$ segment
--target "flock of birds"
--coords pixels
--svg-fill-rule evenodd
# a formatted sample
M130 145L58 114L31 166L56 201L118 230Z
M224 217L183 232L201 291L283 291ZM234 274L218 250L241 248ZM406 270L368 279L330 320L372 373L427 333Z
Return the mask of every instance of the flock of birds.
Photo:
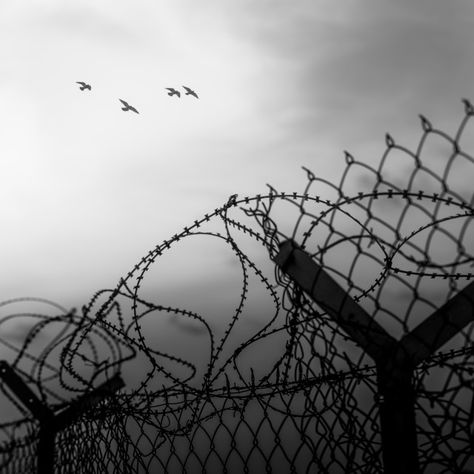
M139 114L138 110L134 107L125 101L126 100L119 99L123 106L122 109L124 111L131 111ZM92 89L91 85L86 83L82 81L78 81L75 83L79 84L81 91L87 90L91 91ZM174 88L165 88L165 90L168 90L168 96L172 96L176 95L180 99L181 95L180 91ZM182 86L185 91L185 95L190 95L196 98L199 98L196 92L190 88L185 86Z

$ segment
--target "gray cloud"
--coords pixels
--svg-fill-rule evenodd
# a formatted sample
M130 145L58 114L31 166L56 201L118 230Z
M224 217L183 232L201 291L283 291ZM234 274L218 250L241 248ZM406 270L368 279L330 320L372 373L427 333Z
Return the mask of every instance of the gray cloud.
M280 2L272 9L266 4L257 8L252 20L240 21L239 26L262 51L262 60L269 64L267 81L261 107L280 118L282 128L295 135L320 134L342 135L352 139L367 135L367 131L373 130L371 138L375 138L391 124L403 130L408 114L444 112L447 104L473 94L474 60L471 46L474 39L472 24L474 6L466 2L386 2L364 1L352 7L330 8L327 2L303 3L286 7ZM276 94L279 100L271 99Z
M421 132L416 114L440 112L451 123L463 112L458 98L469 95L474 73L474 55L471 51L473 6L466 2L415 1L383 2L362 0L350 4L321 0L241 2L183 0L177 4L112 2L97 3L89 0L75 6L55 1L45 6L2 8L1 34L6 68L10 71L9 88L2 87L3 123L8 132L2 153L10 159L5 176L21 175L21 187L2 190L11 203L11 238L6 244L12 269L18 267L14 260L25 261L22 274L41 275L37 280L44 281L46 255L53 259L60 251L76 254L79 247L94 263L100 258L109 273L99 281L112 281L155 239L165 237L221 203L231 194L265 193L267 181L284 192L303 189L306 175L298 168L303 164L329 180L338 181L337 167L344 167L342 149L347 148L360 158L353 146L379 144L379 153L384 149L383 132L395 129L394 137L415 127L418 136ZM170 102L162 87L188 80L203 96L199 101ZM121 113L117 99L122 93L143 112L135 121ZM95 87L88 97L77 90L74 80L89 80ZM43 229L32 243L26 224ZM86 265L71 258L67 263L86 274ZM87 274L76 285L95 285ZM25 173L29 187L24 191Z

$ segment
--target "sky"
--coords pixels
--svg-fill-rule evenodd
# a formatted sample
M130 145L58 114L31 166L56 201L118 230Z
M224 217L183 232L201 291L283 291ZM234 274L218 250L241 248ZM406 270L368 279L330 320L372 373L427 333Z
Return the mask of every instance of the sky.
M0 3L0 217L3 229L0 250L0 295L2 300L24 296L37 296L51 299L67 307L83 305L96 290L113 287L151 248L223 203L234 192L242 196L266 192L266 182L283 191L301 191L306 183L302 165L329 180L337 181L344 166L343 150L349 150L358 160L376 161L383 151L386 131L408 146L415 146L420 135L419 112L445 131L454 131L463 114L461 97L474 98L474 4L465 0L357 0L241 1L219 0L100 0L34 0ZM225 285L227 265L204 274L198 282L180 280L180 274L170 275L168 286L173 295L197 293L204 283ZM168 97L165 87L192 87L200 97ZM137 108L140 114L120 111L119 97ZM84 81L92 85L92 91L80 91L76 81ZM177 266L183 267L183 257L175 252ZM185 254L190 265L197 252Z
M421 134L420 113L445 132L454 133L464 114L461 98L474 99L474 2L468 0L148 0L30 0L26 2L0 1L0 221L2 225L0 252L0 301L27 296L50 299L67 308L83 306L100 289L114 287L148 251L228 200L235 192L241 197L267 193L267 182L282 192L303 191L306 181L305 166L318 176L337 183L345 166L344 149L362 162L375 164L385 150L385 132L409 148L415 147ZM221 336L239 301L242 279L239 266L230 248L215 240L193 236L160 259L148 276L146 289L160 304L193 310L218 322L215 333ZM204 372L209 345L201 326L181 318L142 321L149 346L165 352L180 350ZM252 282L244 320L225 348L229 353L268 322L273 306L267 290ZM288 335L280 333L261 342L259 374L265 373L282 353ZM20 345L32 324L28 317L1 325L0 337ZM123 367L129 388L143 378L148 366L140 363ZM200 97L169 97L165 88L190 86ZM273 267L264 249L251 249L252 255L270 275ZM404 165L392 162L389 179L402 183L406 176ZM470 177L460 172L456 179L471 195ZM131 103L140 113L122 112L119 98ZM245 352L239 360L246 370L256 362ZM76 81L91 83L92 91L81 91ZM33 302L27 309L42 312L46 306ZM391 302L400 309L405 304L400 297ZM363 178L353 185L364 188ZM341 251L339 260L348 260Z

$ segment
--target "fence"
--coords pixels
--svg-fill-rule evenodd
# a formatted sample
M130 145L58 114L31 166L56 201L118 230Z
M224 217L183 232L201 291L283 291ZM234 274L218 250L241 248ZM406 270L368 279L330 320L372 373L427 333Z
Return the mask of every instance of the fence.
M239 199L235 194L229 201L146 254L114 289L99 291L78 314L44 300L18 300L2 303L1 330L26 318L34 322L19 343L0 338L6 357L0 368L0 391L3 401L0 447L0 472L101 472L127 473L150 472L219 472L422 473L459 473L474 468L473 439L474 394L472 330L474 289L471 270L474 260L470 239L474 194L461 178L472 175L474 159L466 152L474 108L465 100L465 114L453 138L433 126L421 116L422 134L417 149L411 152L386 135L386 152L374 167L345 154L346 167L339 183L332 184L306 169L307 183L303 193L280 193L270 186L268 194ZM162 303L166 299L149 281L168 254L190 239L211 239L216 247L222 243L234 256L243 286L229 321L210 321L198 312ZM164 319L176 322L190 321L194 333L181 348L174 339L167 350L156 339L157 323ZM258 327L245 326L255 293L266 293L273 306ZM27 305L48 305L55 313L11 309ZM191 356L196 338L202 343Z

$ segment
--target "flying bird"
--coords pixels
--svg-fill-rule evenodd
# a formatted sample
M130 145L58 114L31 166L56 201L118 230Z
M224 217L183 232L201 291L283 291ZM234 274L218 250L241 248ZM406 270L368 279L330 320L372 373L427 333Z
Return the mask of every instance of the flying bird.
M181 95L179 91L173 88L167 88L165 89L169 91L168 94L170 96L177 95L179 98L180 96Z
M195 97L195 98L199 98L195 91L194 91L191 89L185 86L182 86L185 90L186 91L185 95L191 95Z
M81 91L86 90L86 89L91 90L91 85L87 84L86 83L81 81L79 81L75 82L81 86L80 89Z
M138 114L139 114L138 110L132 106L130 105L125 101L121 99L119 99L120 101L124 106L122 109L124 111L128 111L130 110Z

